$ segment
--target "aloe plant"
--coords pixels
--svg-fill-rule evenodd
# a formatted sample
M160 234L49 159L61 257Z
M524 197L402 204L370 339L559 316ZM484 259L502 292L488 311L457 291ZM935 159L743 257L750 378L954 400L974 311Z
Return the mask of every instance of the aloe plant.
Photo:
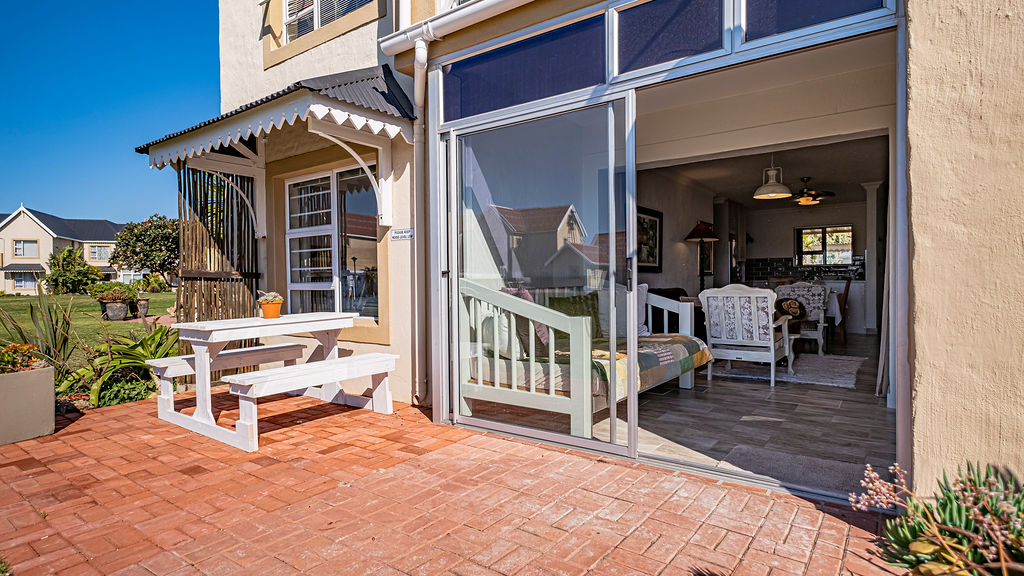
M73 371L71 360L76 349L77 335L73 329L71 317L72 302L63 308L58 302L52 301L40 285L37 289L36 303L29 306L29 312L33 327L25 327L0 307L0 324L8 334L7 343L35 346L34 356L54 367L55 382L61 382Z
M94 405L99 405L100 392L104 385L122 371L132 371L145 374L145 377L150 377L150 367L146 364L147 360L170 357L177 354L178 335L176 330L171 330L165 326L158 326L142 338L119 336L112 337L108 344L96 347L97 355L84 367L68 375L57 388L58 394L72 391L80 386L89 385L90 402Z

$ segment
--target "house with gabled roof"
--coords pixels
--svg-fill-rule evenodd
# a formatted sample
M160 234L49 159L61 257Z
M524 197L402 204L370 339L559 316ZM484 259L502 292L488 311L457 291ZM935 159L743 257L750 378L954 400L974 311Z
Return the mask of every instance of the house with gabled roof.
M81 248L87 263L98 268L107 279L116 279L121 272L110 264L110 256L115 244L116 235L125 225L101 219L69 219L27 208L22 205L11 214L0 215L0 270L4 276L0 280L0 291L17 294L31 294L35 292L39 281L48 271L47 260L52 253L68 247Z

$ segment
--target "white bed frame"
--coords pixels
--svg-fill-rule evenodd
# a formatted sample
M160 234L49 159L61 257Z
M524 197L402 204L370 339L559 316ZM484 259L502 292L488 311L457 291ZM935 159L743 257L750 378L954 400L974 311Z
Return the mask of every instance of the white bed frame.
M460 320L474 336L473 342L463 342L460 352L461 414L471 415L472 411L466 400L480 400L570 415L572 436L590 438L592 434L593 413L606 403L595 402L591 379L592 359L590 318L569 316L463 278L460 283ZM554 342L556 330L568 334L570 341L570 396L557 395L553 384L538 390L536 374L539 356L545 356L548 381L555 382ZM529 321L529 344L524 352L525 359L510 362L510 382L501 383L499 331L502 315L508 319L508 341L517 341L516 315ZM679 315L679 335L692 335L694 328L693 303L673 300L649 293L646 300L648 323L657 309L662 311L663 326L668 326L669 312ZM485 343L493 356L493 382L486 382L472 373L471 355L475 355L477 370L482 371L485 364ZM518 379L517 368L524 362L529 364L529 389L512 386ZM493 318L492 342L483 342L483 320L488 317ZM536 336L537 326L548 331L548 350L537 350L543 345ZM679 375L680 388L693 388L693 371ZM618 401L613 391L607 398L606 404Z

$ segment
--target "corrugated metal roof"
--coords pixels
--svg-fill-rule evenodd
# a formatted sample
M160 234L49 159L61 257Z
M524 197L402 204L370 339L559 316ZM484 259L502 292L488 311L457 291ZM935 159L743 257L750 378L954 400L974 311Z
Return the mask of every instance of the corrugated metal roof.
M414 119L415 113L411 102L397 81L388 64L378 66L317 77L296 82L279 91L239 107L233 110L180 131L172 133L135 148L136 153L147 154L151 146L191 132L303 89L313 91L326 96L364 108L380 112L397 118Z
M42 265L38 264L20 263L13 263L5 266L1 269L4 272L23 272L44 273L45 271Z
M117 272L118 271L114 268L109 266L102 266L98 267L99 272L103 274L116 274Z

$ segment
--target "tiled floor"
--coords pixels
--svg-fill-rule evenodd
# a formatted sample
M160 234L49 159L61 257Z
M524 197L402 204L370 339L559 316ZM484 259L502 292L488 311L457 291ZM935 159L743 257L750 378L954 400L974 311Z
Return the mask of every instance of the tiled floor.
M0 447L0 552L17 576L56 572L67 574L524 574L710 575L715 574L870 574L883 572L870 544L880 518L804 501L792 496L723 483L658 468L430 423L428 416L407 405L391 417L282 395L261 403L261 450L249 455L157 420L154 400L92 411L51 436ZM233 419L227 394L216 397L222 423Z

